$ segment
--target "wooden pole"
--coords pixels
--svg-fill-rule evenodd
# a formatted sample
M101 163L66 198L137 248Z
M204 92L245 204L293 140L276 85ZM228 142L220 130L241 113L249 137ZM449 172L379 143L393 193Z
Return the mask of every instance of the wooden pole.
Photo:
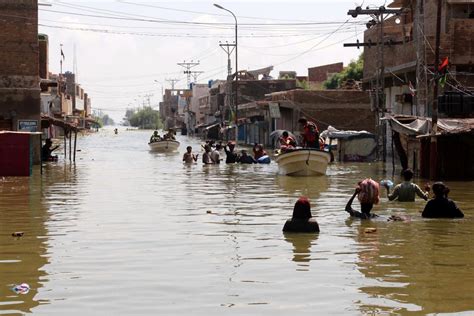
M64 140L64 157L65 161L67 157L67 145L66 134L66 130L67 129L63 128Z
M434 87L433 92L432 115L432 128L431 132L430 155L430 179L434 181L437 177L437 160L438 156L437 151L437 139L436 135L437 131L438 111L438 82L440 46L441 20L442 0L437 0L437 5L436 36L435 50L434 71Z
M70 131L69 140L69 161L73 160L72 159L72 136L71 134L72 130Z
M73 162L75 162L76 158L76 153L77 137L77 131L75 131L74 144L74 151L73 158Z

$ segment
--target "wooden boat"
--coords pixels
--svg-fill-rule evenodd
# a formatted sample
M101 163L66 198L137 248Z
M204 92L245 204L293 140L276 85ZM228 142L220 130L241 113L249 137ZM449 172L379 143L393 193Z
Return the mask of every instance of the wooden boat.
M148 143L149 146L151 151L164 152L169 152L177 150L180 144L178 141L172 140L161 140L163 141L151 142L153 143Z
M330 156L329 152L311 148L298 148L284 152L278 155L275 160L277 162L279 169L279 174L293 176L302 176L325 175L328 163L330 162Z

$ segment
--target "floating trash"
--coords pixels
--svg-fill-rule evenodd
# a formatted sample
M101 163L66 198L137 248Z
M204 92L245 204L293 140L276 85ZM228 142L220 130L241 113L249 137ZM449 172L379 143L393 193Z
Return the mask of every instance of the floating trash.
M11 289L17 294L27 294L30 290L30 286L26 283L21 283L23 284L16 285Z
M387 179L383 179L385 180L381 180L380 183L383 186L388 187L390 188L394 186L394 184L391 180Z
M14 237L22 237L24 234L24 232L13 232L12 235Z
M377 229L375 228L365 228L364 232L367 233L373 233L377 232Z

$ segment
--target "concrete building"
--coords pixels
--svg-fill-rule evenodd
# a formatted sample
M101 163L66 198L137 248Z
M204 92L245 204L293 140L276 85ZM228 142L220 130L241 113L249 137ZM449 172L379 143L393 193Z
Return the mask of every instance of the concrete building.
M0 52L0 130L11 130L40 131L40 91L39 54L38 27L38 4L36 0L0 0L0 11L3 15L0 19L0 41L2 45Z
M429 133L430 129L408 134L406 129L391 129L397 121L407 125L429 120L434 96L431 83L433 79L435 47L437 0L397 0L388 6L392 8L403 8L403 13L400 17L394 16L384 21L383 42L402 42L396 45L384 45L383 51L384 55L385 100L379 109L375 109L388 118L385 122L391 122L384 125L387 154L400 162L402 168L409 167L427 177L429 166L427 139L422 140L423 133ZM449 65L446 85L439 87L439 117L448 119L455 117L461 119L456 123L465 126L462 131L469 134L470 123L461 122L463 118L474 117L473 97L474 91L474 0L447 0L442 2L442 9L440 41L440 59L449 58ZM369 90L373 90L377 73L377 47L366 48L364 50L364 87ZM380 25L375 24L364 33L364 41L379 42ZM474 149L471 143L464 141L461 147L465 152L457 157L470 157ZM456 138L452 136L460 131L447 128L439 132L449 134L451 140ZM447 161L446 157L447 151L439 151L438 161ZM441 170L440 177L449 178L455 173ZM390 151L392 140L395 144L396 154Z

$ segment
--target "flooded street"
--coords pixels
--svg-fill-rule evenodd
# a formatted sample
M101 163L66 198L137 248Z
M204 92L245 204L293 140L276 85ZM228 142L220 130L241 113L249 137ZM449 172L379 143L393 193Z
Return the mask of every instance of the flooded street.
M350 220L344 209L356 182L368 176L378 180L385 178L381 164L332 164L326 177L296 178L277 176L277 164L257 165L184 166L180 160L187 144L191 144L195 152L200 152L200 141L178 136L181 145L177 154L149 153L147 144L151 132L120 130L117 136L110 130L103 130L96 134L79 138L76 166L62 161L46 165L42 178L37 168L31 178L4 178L0 183L0 314L15 315L30 313L41 315L288 315L370 314L391 313L422 315L432 313L461 313L472 315L474 308L474 182L450 182L451 197L466 214L463 220L425 220L419 215L425 204L422 199L412 203L388 202L384 190L381 203L373 209L381 218L375 221ZM293 205L300 195L308 196L321 230L319 235L283 235L282 228L285 220L291 216ZM12 286L24 282L32 286L29 294L17 295L11 290ZM406 222L386 222L391 214L408 214L412 220ZM23 238L11 237L14 231L24 231ZM376 234L363 233L367 227L377 228Z

